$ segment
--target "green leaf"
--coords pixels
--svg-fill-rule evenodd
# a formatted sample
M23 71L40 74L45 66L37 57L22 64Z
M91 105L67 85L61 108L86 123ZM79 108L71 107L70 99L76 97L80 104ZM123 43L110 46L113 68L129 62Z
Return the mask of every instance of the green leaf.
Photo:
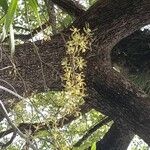
M2 7L5 12L6 13L7 13L8 7L8 5L7 0L0 0L0 6Z
M89 4L90 6L94 4L95 0L89 0Z
M3 24L5 21L6 15L4 15L0 20L0 24Z
M8 9L5 22L5 26L6 32L8 32L11 24L12 24L14 17L14 15L16 11L18 0L11 0L11 2Z
M96 150L96 143L95 141L92 145L91 150Z
M1 42L5 39L6 33L6 29L5 31L4 25L0 30L1 34L0 35L0 42ZM5 21L6 15L4 15L0 20L0 25L2 25Z
M8 31L12 31L12 28L10 27L13 21L14 17L14 15L16 11L18 0L11 0L9 7L8 6L6 15L1 18L0 23L1 24L5 23L4 24L3 29L0 39L0 41L3 41L5 38L8 32ZM12 33L10 33L11 35L10 34L11 38L11 42L13 38L12 37ZM5 7L7 7L6 5Z
M39 23L40 25L41 23L40 18L38 10L38 4L36 0L28 0L29 5L32 9L35 15L36 16Z

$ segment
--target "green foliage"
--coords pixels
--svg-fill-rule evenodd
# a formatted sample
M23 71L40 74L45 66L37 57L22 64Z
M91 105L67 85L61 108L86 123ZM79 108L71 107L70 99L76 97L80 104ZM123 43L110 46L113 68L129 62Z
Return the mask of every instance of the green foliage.
M28 4L32 9L34 13L34 14L36 17L40 25L41 23L40 16L38 10L38 5L37 0L27 0Z
M15 47L14 32L13 25L12 25L14 18L15 13L17 9L17 6L18 0L12 0L9 5L9 8L7 4L7 3L8 2L3 0L1 4L1 5L3 8L5 12L5 16L1 19L1 23L4 23L3 30L1 37L1 41L3 41L5 38L8 32L10 33L10 43L11 53L11 57L14 53L15 49Z
M60 31L61 30L68 27L72 22L73 20L73 18L69 15L64 12L60 11L62 10L57 9L57 18L58 22L57 27Z
M0 5L3 9L5 13L6 13L8 9L8 5L7 0L1 0L0 3Z
M32 16L36 17L37 20L40 25L41 25L40 15L38 11L38 4L36 0L31 0L25 1L25 3L21 3L21 2L22 1L15 0L11 0L9 4L10 5L8 5L6 0L2 0L0 3L0 5L3 9L5 13L1 19L0 20L0 24L4 24L3 25L2 33L0 38L1 42L3 42L7 36L8 34L10 38L10 47L11 51L11 55L12 57L15 51L15 46L14 31L14 27L15 23L14 19L15 19L18 13L21 14L23 14L25 13L27 18L28 14L27 16L26 12L27 7L30 7L30 9L32 9L34 15ZM18 8L17 9L18 5L19 1L21 4L19 4L20 5L26 8L24 9ZM25 22L26 21L22 20L24 23L25 25ZM21 11L21 13L19 13L20 11ZM23 13L22 11L23 11L25 12ZM15 15L16 13L16 16ZM28 20L27 21L28 23ZM35 20L34 21L35 23Z
M11 0L10 4L8 8L7 15L6 13L5 27L6 32L8 32L9 29L11 24L13 23L14 16L16 11L17 7L18 0Z
M92 145L91 150L96 150L96 143L95 141Z
M93 5L96 0L87 0L89 4L89 6Z
M13 22L14 17L17 7L18 0L12 0L9 5L7 12L6 10L7 6L6 5L7 5L5 1L5 6L5 8L3 4L3 7L6 13L5 15L1 20L1 22L5 23L4 24L3 30L3 34L1 36L1 41L3 41L5 39L6 35L10 29L12 33L12 29L11 25Z

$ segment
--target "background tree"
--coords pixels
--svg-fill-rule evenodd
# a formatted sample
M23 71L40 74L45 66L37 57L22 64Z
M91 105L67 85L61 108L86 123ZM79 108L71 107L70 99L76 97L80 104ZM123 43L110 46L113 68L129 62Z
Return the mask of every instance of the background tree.
M1 8L0 14L1 16L0 24L1 36L1 43L0 47L1 53L0 62L1 66L0 71L0 95L1 109L0 113L1 127L0 139L2 139L0 144L2 148L13 149L44 149L93 149L122 150L126 149L135 134L142 138L150 146L150 101L149 94L150 84L149 80L150 53L149 38L150 32L148 29L144 30L139 30L144 26L150 23L150 0L134 0L130 1L126 0L102 0L95 1L47 0L43 1L29 0L23 1L13 0L11 1L3 0L0 2ZM68 83L64 75L68 75L71 71L71 76ZM86 84L86 87L81 85ZM86 51L85 53L79 53Z

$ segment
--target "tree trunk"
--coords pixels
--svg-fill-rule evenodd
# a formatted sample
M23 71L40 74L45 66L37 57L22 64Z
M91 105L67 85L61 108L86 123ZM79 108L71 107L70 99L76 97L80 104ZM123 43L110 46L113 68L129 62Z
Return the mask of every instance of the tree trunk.
M131 133L128 129L121 127L123 126L118 126L118 125L114 123L109 130L105 135L102 140L101 140L96 143L96 150L125 150L127 149L129 144L133 137L133 133Z
M96 3L78 19L72 24L76 27L82 29L87 22L93 31L93 36L92 51L87 54L85 58L88 66L85 73L87 86L90 90L94 88L97 92L98 97L89 101L92 107L111 117L119 124L124 124L130 131L140 135L150 146L150 98L133 84L124 77L112 69L110 53L112 49L119 41L150 22L150 0L134 0L130 1L126 0L103 0ZM4 80L12 84L19 94L26 94L28 96L35 92L42 92L48 89L53 90L61 90L62 88L60 77L62 74L61 61L65 56L65 40L67 40L70 35L70 30L66 29L63 33L55 36L51 41L43 42L39 41L35 43L37 47L34 47L32 43L28 43L17 46L14 60L10 60L8 57L8 53L3 53L3 59L0 67L4 69L0 73L1 78L0 83L6 86L6 82L1 80ZM7 101L13 97L1 91L0 98L4 101L7 108L10 108L11 102ZM89 92L89 99L94 92ZM102 100L98 100L100 96ZM13 63L15 64L15 69Z

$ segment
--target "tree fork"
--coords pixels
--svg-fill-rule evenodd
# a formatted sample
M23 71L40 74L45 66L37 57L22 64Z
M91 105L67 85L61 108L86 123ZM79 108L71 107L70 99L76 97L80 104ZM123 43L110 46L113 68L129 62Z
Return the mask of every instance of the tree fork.
M86 56L88 63L88 69L86 73L87 83L88 87L92 85L92 81L96 83L96 88L97 92L101 94L105 98L106 96L107 100L105 101L93 101L93 108L96 103L97 107L97 110L101 111L105 114L109 114L113 119L117 118L118 122L125 123L129 128L140 136L150 145L149 128L150 125L149 120L149 116L148 110L150 110L148 99L148 97L126 79L119 74L113 73L114 72L111 67L110 54L112 49L119 41L150 22L150 0L131 0L133 1L123 0L124 1L119 0L113 1L115 0L103 1L99 1L94 5L78 19L71 25L82 29L85 25L86 21L94 33L94 41L92 44L92 52ZM15 87L17 91L21 94L27 89L28 96L34 91L40 92L44 91L43 80L41 73L40 63L36 53L33 50L33 45L29 43L22 45L16 47L15 62L18 71L21 76L13 76L7 73L10 72L10 68L4 70L0 72L0 76L5 80L11 83ZM70 32L67 28L62 34L58 35L51 41L42 43L36 42L41 59L43 64L44 69L44 77L46 81L48 89L55 89L60 90L62 89L60 77L62 71L61 68L61 61L64 56L65 58L65 48L63 39L61 35L65 37L70 37ZM6 54L4 56L3 61L1 67L3 68L12 65ZM0 93L0 99L10 98L6 93ZM124 105L129 109L126 110L132 111L131 115L129 112L122 109ZM22 83L23 83L22 79L24 80L24 84L26 88L23 88ZM122 91L118 94L117 89L119 92L120 86ZM118 99L123 98L123 103ZM139 120L136 111L140 115ZM127 118L123 117L124 113ZM98 80L95 80L97 75ZM142 110L144 112L138 112ZM144 119L141 119L143 115ZM11 68L12 72L14 70ZM116 111L116 106L118 106ZM129 94L129 97L126 95ZM137 128L134 127L137 125ZM116 81L115 79L119 79ZM107 93L110 92L111 94ZM105 106L101 105L104 104Z

